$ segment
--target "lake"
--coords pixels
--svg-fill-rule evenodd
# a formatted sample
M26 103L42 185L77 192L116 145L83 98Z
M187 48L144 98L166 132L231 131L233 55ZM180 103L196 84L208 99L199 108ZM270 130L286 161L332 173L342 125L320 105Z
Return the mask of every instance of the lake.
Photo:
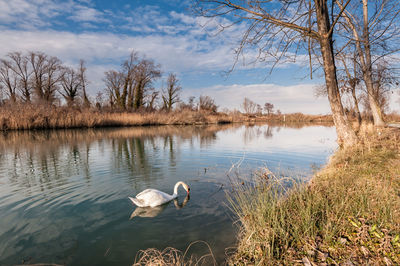
M170 246L184 251L189 244L198 240L206 241L210 246L218 263L223 263L225 254L231 252L235 246L238 227L225 199L233 180L251 181L255 172L266 167L278 175L288 175L305 180L309 179L313 171L324 164L337 147L335 128L329 125L275 124L234 124L230 125L192 126L174 126L73 130L8 132L0 134L0 265L47 263L74 265L132 265L138 251L152 247L163 249ZM190 200L185 198L186 192L180 187L178 200L155 209L136 210L128 198L147 188L155 188L172 194L175 183L181 180L191 186ZM207 247L200 243L194 245L189 253L199 256L207 253Z

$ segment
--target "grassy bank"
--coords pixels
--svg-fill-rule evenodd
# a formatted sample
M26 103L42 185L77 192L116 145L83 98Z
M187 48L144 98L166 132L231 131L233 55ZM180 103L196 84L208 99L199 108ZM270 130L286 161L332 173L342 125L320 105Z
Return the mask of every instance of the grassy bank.
M195 111L187 110L168 112L157 111L151 112L121 112L92 109L73 108L44 105L16 104L16 105L0 106L0 130L17 130L40 129L90 128L99 127L135 126L154 125L188 125L211 124L217 124L239 122L285 122L289 123L294 122L331 122L331 116L308 115L302 114L272 115L257 116L245 115L237 112L225 113L220 113L208 111Z
M364 128L362 136L363 144L346 151L338 151L323 170L316 174L309 184L297 185L285 192L280 181L262 174L255 186L238 185L231 196L232 208L237 214L241 224L241 229L237 251L230 259L230 264L286 264L303 263L307 265L315 263L340 264L344 263L389 265L400 264L400 170L399 132L394 130L383 130L375 136L370 130Z

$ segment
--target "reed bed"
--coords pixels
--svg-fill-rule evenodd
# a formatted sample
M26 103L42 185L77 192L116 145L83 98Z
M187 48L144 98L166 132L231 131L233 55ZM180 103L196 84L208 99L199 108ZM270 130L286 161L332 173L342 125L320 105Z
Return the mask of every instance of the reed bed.
M307 265L321 264L372 264L387 265L400 264L400 169L399 132L395 130L381 129L378 133L369 126L364 125L360 132L362 144L350 150L338 151L323 170L316 174L309 184L295 183L288 190L282 184L283 180L277 179L270 175L261 175L254 185L238 184L229 197L232 208L240 221L241 227L237 252L231 257L229 263L235 265L248 264L263 265L294 264L299 263Z
M91 109L62 107L42 104L20 104L0 106L0 130L15 130L48 129L83 128L106 127L135 126L158 125L191 125L214 124L223 124L237 122L299 122L332 122L331 116L307 115L299 113L282 115L246 115L236 112L226 113L222 113L207 111L199 111L185 110L169 112L158 111L150 112L122 112Z
M93 109L84 109L52 106L46 105L34 105L23 104L12 106L4 106L0 107L0 130L13 130L20 129L24 130L35 129L83 128L104 127L127 126L162 125L177 125L200 124L215 124L232 123L232 118L225 114L219 113L190 111L174 112L144 112L140 113L120 112L104 112Z

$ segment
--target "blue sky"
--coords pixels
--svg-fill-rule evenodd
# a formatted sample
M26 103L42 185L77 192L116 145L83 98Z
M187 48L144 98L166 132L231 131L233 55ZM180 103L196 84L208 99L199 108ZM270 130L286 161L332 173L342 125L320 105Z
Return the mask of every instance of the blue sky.
M208 19L195 16L190 9L190 1L166 0L157 1L121 0L106 1L102 0L68 0L64 1L46 0L0 0L0 54L1 58L11 51L41 51L60 58L65 64L75 66L81 58L87 62L89 81L89 93L93 96L105 87L102 80L105 71L118 68L133 50L161 64L164 79L171 71L177 74L183 89L181 98L185 100L190 96L209 95L215 99L220 108L239 109L245 96L262 105L266 102L270 102L283 112L301 112L319 114L330 113L329 105L326 99L316 99L313 92L315 85L324 81L320 78L310 80L307 75L308 71L306 60L299 59L295 64L281 64L270 74L268 65L253 62L256 52L247 51L245 58L240 60L233 72L227 75L234 62L234 50L238 44L239 38L244 29L244 25L235 25L218 34L217 23L224 23L227 18ZM163 83L161 78L156 84L159 89Z

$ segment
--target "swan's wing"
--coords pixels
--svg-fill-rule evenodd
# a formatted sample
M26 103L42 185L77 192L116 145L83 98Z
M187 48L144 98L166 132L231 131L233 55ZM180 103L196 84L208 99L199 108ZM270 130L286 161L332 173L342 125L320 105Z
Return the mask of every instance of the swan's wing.
M141 199L136 198L128 197L134 204L140 207L142 207L146 206L144 201Z
M135 198L139 198L144 195L150 192L156 192L159 190L151 189L146 189L135 196L137 197Z
M153 189L146 189L146 190L140 193L136 196L136 198L142 200L145 204L145 206L155 207L156 206L161 205L170 201L174 198L170 195L161 191Z

